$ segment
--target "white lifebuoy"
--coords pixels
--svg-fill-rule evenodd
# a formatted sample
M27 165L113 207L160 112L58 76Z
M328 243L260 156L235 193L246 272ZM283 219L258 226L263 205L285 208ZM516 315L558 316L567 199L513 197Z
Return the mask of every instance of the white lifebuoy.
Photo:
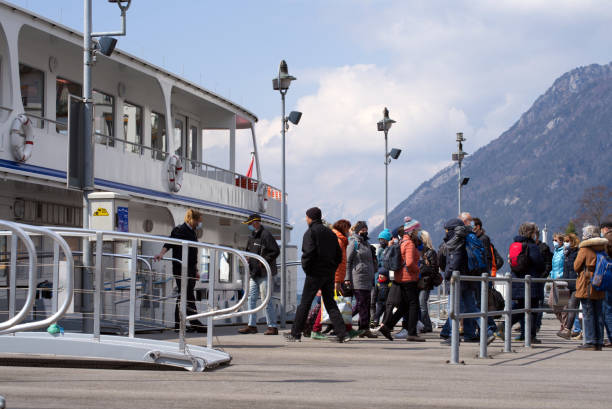
M32 122L25 114L19 114L14 120L11 127L11 143L13 155L18 162L26 162L31 157L34 144L34 136Z
M168 182L170 191L174 192L178 192L181 188L183 180L183 174L184 170L181 158L176 155L172 155L169 159L168 166Z
M263 183L259 182L258 186L256 191L258 199L258 209L260 213L265 213L267 210L267 194L268 186Z

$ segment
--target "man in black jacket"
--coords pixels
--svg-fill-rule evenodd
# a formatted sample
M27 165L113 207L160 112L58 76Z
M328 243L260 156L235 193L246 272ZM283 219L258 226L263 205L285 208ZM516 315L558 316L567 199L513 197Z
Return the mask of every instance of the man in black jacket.
M276 275L277 270L276 265L276 259L280 253L278 245L272 234L262 226L260 214L252 214L243 224L247 224L251 233L247 242L246 251L260 255L267 261L270 266L272 274ZM254 309L259 298L264 299L268 284L273 287L273 283L268 283L267 274L266 270L260 261L250 257L248 261L250 276L250 281L248 305L248 309ZM266 308L267 329L263 335L278 335L278 330L274 305L269 301ZM248 325L237 331L242 334L250 334L258 332L256 324L256 314L250 314Z
M198 249L194 247L189 247L188 251L187 274L187 291L186 296L187 304L187 315L192 315L197 313L195 302L195 295L194 291L196 280L199 276L197 269L197 265ZM202 222L202 214L198 211L194 209L189 209L186 213L183 224L175 227L172 231L170 237L173 238L197 242L196 228L201 228ZM181 263L176 261L172 262L173 273L178 290L178 295L176 299L175 314L175 330L179 329L179 308L181 297ZM182 246L168 243L162 247L161 252L153 260L158 261L162 259L164 255L168 250L172 250L174 259L182 260ZM199 320L192 320L187 331L206 332L206 327L202 326Z
M302 251L302 267L306 275L301 301L295 315L295 320L290 333L285 334L286 339L291 342L300 341L310 306L320 288L323 302L332 322L338 343L348 341L345 325L341 314L334 299L334 274L342 259L342 251L338 243L337 236L329 229L322 224L320 208L314 207L306 211L306 221L309 227L303 236Z

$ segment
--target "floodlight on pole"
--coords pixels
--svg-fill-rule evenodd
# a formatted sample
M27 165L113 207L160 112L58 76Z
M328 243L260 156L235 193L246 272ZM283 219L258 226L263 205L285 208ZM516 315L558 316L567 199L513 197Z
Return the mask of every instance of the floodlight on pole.
M297 78L288 74L288 66L285 60L282 60L279 67L279 71L277 77L272 80L273 89L279 91L281 95L282 105L282 124L281 128L282 142L282 157L281 164L282 168L281 183L281 269L280 280L281 293L280 320L281 328L285 328L286 324L287 287L286 266L286 206L286 183L285 176L286 172L285 159L285 136L289 121L297 126L303 113L296 111L292 111L288 117L285 116L285 96L290 86L291 82L297 79ZM267 284L272 286L272 283Z
M456 141L458 145L458 151L452 154L452 160L458 162L458 215L460 215L462 210L462 196L461 191L463 186L467 185L469 178L462 178L462 162L465 156L469 154L463 150L463 144L466 140L463 136L463 132L457 132L456 135Z
M388 132L391 127L396 121L389 117L389 111L386 106L383 111L383 119L377 123L377 130L383 132L384 132L385 142L385 200L384 223L384 228L387 229L388 227L388 166L390 162L390 157L394 159L398 158L401 152L401 150L393 148L391 153L388 150Z

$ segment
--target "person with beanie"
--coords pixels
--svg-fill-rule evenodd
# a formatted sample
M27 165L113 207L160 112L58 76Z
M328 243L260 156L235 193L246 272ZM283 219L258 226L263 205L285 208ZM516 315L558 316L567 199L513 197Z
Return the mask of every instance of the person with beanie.
M389 271L384 266L384 254L392 239L392 235L389 229L385 229L378 235L379 246L376 253L377 269L374 279L374 284L371 293L370 314L372 318L370 321L370 328L374 328L378 326L379 320L384 311L384 306L388 294L389 280ZM381 288L379 279L381 274L386 275L386 280L383 286L383 293L379 292ZM380 311L378 315L376 311Z

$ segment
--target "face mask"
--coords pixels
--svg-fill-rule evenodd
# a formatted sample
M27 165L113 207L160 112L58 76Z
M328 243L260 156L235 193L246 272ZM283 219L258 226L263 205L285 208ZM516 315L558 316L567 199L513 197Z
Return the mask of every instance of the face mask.
M472 221L470 223L471 228L474 229L475 225L475 223L476 222Z
M387 247L387 242L384 240L379 240L379 243L380 245L383 249Z
M254 225L253 227L250 223L248 226L249 231L254 232L255 232L255 230Z
M564 244L564 248L567 249L570 247L570 243L569 242L565 242Z
M196 227L196 229L202 229L203 225L203 223L201 222L199 222Z
M559 247L560 246L559 242L555 241L553 241L553 245L555 249Z
M603 238L604 237L604 233L602 232L600 232L600 237Z
M364 240L368 240L368 233L366 232L362 232L364 233L360 233L360 235Z
M424 245L422 244L421 244L417 246L417 248L420 252L421 251L424 249Z

